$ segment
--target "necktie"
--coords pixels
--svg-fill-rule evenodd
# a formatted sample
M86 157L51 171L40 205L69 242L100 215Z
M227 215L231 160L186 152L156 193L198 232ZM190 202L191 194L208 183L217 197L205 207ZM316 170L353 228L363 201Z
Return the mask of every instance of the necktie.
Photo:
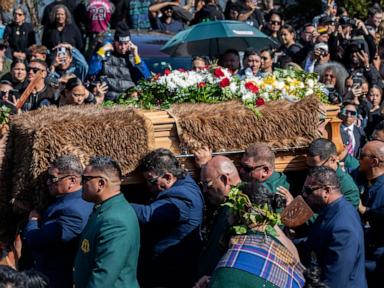
M347 128L346 130L348 134L349 144L348 142L347 148L348 154L353 155L354 155L353 138L353 133L351 128Z

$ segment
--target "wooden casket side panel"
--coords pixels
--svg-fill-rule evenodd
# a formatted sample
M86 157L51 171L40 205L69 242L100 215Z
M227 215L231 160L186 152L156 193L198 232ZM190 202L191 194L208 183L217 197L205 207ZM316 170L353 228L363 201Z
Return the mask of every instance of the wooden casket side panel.
M153 123L155 136L155 148L166 148L175 153L186 169L196 176L197 169L194 164L194 159L190 154L182 155L188 151L182 149L178 136L176 126L176 121L165 111L160 110L158 111L143 111L144 115ZM275 168L277 172L300 171L307 169L305 161L306 155L306 148L300 147L284 151L280 150L275 151L276 155ZM337 116L339 112L339 107L334 105L325 105L326 115L323 137L332 140L337 146L338 152L342 152L343 146L340 131L341 120ZM124 178L124 184L133 184L142 182L141 174L136 171ZM227 154L223 151L222 154L227 156L234 160L235 164L238 164L242 153Z

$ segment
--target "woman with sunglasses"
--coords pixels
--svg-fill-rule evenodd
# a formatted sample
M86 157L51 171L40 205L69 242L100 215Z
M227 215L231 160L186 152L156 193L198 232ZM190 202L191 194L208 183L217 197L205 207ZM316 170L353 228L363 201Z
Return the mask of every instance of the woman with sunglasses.
M283 18L281 14L274 10L271 10L269 14L265 17L267 21L267 24L263 27L262 32L269 36L270 37L278 43L279 43L279 39L278 34L283 24Z
M4 38L9 44L9 48L12 56L24 59L26 58L27 48L32 45L36 43L35 33L33 29L32 24L25 21L26 17L26 11L23 6L18 5L13 11L13 21L5 27Z

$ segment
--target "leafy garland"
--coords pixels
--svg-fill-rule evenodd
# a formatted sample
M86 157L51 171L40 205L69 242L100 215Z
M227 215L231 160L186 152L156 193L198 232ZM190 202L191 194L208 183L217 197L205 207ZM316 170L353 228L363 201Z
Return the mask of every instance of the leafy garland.
M252 204L248 196L242 192L243 184L239 185L231 188L230 192L229 192L227 201L222 205L230 208L233 214L235 219L235 223L232 227L233 232L238 235L246 234L254 229L258 227L265 228L264 233L276 237L277 233L273 226L277 225L281 225L281 221L280 214L270 211L267 204L262 205Z
M1 105L0 108L0 125L7 124L9 123L9 117L11 113L12 109L4 105Z

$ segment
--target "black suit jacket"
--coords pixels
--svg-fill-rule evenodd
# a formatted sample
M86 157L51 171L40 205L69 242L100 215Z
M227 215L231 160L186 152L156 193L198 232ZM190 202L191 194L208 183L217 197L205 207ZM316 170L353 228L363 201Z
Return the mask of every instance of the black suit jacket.
M354 137L355 141L355 146L353 156L356 157L358 156L359 152L359 151L364 145L366 141L366 135L363 129L354 125L353 132ZM344 145L348 145L349 143L349 136L347 132L345 130L344 132L344 127L345 126L341 125L340 128L341 135L343 142Z

